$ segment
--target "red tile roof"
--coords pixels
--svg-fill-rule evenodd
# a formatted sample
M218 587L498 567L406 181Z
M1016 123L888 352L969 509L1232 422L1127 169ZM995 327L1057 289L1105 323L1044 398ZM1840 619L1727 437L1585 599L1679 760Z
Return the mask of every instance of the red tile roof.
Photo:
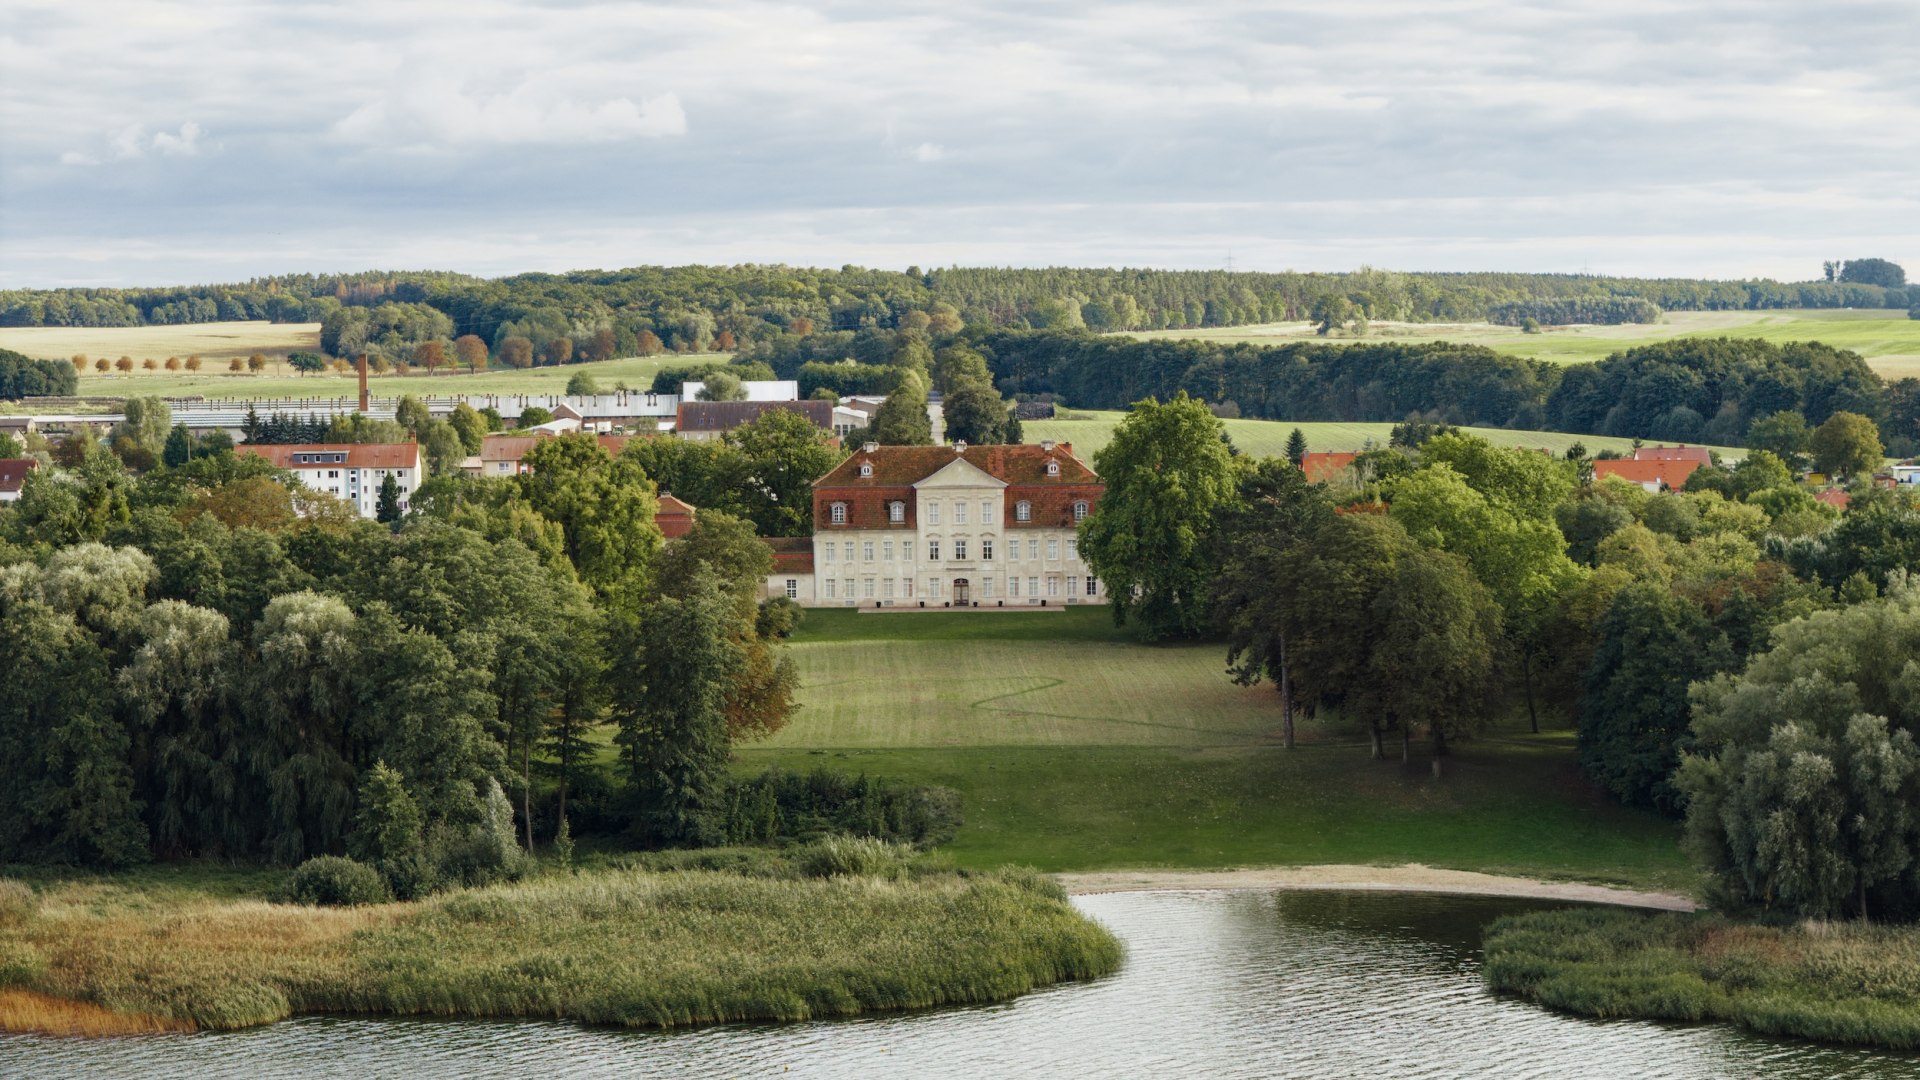
M237 451L265 458L277 467L290 469L357 468L416 469L420 467L420 448L417 442L391 444L366 443L358 444L244 444ZM343 453L345 458L344 462L299 461L296 455Z
M0 492L18 492L22 490L27 474L39 465L37 460L28 458L19 459L0 459Z
M674 539L684 536L689 532L694 523L696 512L695 508L670 494L663 492L658 497L658 511L656 517L656 522L665 538Z
M1850 494L1844 490L1834 489L1828 489L1820 492L1815 495L1816 500L1844 511L1850 504Z
M833 404L824 400L791 401L682 402L677 409L676 429L680 431L729 431L755 420L768 411L782 410L800 413L818 428L831 431Z
M1303 455L1301 467L1309 483L1316 483L1330 481L1336 478L1351 465L1359 454L1352 452L1314 452Z
M958 457L1007 484L1047 484L1064 485L1098 483L1098 477L1088 465L1073 454L1071 443L970 446L961 451L951 446L879 446L870 452L863 447L815 482L815 488L871 488L909 486L936 473ZM871 476L860 476L860 467L864 462L873 465ZM1047 462L1059 463L1058 475L1048 475Z
M1633 461L1694 461L1704 464L1711 463L1710 452L1704 447L1680 445L1672 446L1659 445L1652 447L1638 447L1633 452Z
M1616 476L1634 483L1644 485L1657 482L1673 490L1682 489L1691 474L1704 463L1690 459L1617 460L1602 459L1594 462L1595 480L1610 476Z
M812 574L815 570L813 543L811 537L770 537L761 539L772 549L775 572L785 574Z

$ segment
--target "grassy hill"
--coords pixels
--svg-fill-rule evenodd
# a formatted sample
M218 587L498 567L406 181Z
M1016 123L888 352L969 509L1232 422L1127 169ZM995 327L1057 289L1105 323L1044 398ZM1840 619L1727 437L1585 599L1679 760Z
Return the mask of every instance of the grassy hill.
M1578 774L1570 731L1529 736L1509 729L1461 746L1445 778L1434 782L1420 748L1411 763L1369 761L1362 733L1326 719L1302 724L1299 750L1280 750L1272 689L1235 687L1224 674L1224 649L1216 644L1144 645L1113 626L1105 608L1074 608L1057 614L935 613L865 615L843 610L810 610L791 648L802 678L799 713L774 740L737 750L736 769L831 767L952 787L962 794L967 823L949 851L962 866L987 867L1016 861L1055 871L1132 867L1215 867L1333 862L1405 863L1685 889L1693 881L1669 821L1612 804Z
M1256 456L1277 456L1283 454L1289 433L1296 427L1304 431L1310 451L1358 451L1369 443L1381 447L1387 443L1393 424L1384 423L1303 422L1236 419L1223 422L1235 446L1244 453ZM1069 414L1074 418L1023 422L1023 436L1029 444L1044 439L1071 442L1078 456L1087 459L1111 440L1113 429L1125 414L1117 411L1073 411ZM1631 439L1551 432L1472 427L1463 429L1498 446L1544 448L1559 456L1575 443L1583 445L1590 454L1607 448L1625 452L1632 447ZM1745 457L1746 449L1733 447L1713 447L1725 459Z
M1787 311L1669 312L1658 325L1545 327L1539 334L1524 334L1519 328L1483 323L1374 323L1366 339L1443 340L1488 346L1503 353L1565 363L1591 362L1628 348L1686 336L1757 338L1778 342L1815 340L1860 353L1886 379L1920 374L1920 323L1901 310L1797 309ZM1318 338L1309 323L1282 323L1209 329L1138 332L1127 335L1139 338L1170 338L1273 344L1296 340L1351 341L1351 337Z

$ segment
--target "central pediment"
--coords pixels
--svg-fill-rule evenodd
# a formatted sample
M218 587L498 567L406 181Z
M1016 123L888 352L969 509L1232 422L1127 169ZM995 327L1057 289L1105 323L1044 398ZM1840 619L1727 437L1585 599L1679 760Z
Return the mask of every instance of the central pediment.
M965 458L956 455L953 461L912 485L917 489L942 488L975 488L986 487L1003 490L1008 484L968 462Z

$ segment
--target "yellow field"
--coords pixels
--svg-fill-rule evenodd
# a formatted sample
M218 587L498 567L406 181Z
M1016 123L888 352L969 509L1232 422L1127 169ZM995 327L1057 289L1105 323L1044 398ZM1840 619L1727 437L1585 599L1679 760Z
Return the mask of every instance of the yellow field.
M284 362L288 352L319 349L319 323L277 324L262 321L126 328L0 328L0 346L37 358L67 358L77 353L90 359L131 357L137 366L130 372L97 372L91 361L80 377L81 396L121 397L144 396L229 398L352 397L357 393L357 375L329 372L307 375L296 372ZM372 391L377 397L401 394L561 394L575 373L587 372L609 391L622 381L632 388L646 388L659 370L669 365L724 360L728 354L705 353L620 358L603 362L521 370L497 369L479 373L372 375ZM146 370L139 364L150 357L162 366L167 356L185 358L198 354L204 362L201 372ZM228 360L257 352L270 358L261 374L228 372Z

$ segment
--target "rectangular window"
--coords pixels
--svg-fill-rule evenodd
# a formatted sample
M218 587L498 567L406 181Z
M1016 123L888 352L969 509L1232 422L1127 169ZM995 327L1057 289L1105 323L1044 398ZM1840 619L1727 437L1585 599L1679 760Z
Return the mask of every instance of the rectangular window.
M994 579L991 577L982 578L982 595L990 599L994 594Z
M956 501L954 508L954 514L953 518L954 524L959 525L967 524L967 504L962 501Z
M895 598L895 579L891 577L883 580L883 597L889 599Z
M1027 577L1027 588L1029 596L1039 596L1038 577L1032 576Z
M902 560L911 563L914 558L913 550L914 546L913 541L906 541L902 543Z
M1085 582L1086 596L1093 597L1097 595L1097 578L1093 576L1087 576Z
M904 597L911 600L914 596L915 580L910 577L903 579L904 587Z
M797 599L798 587L797 579L787 579L785 582L785 594L788 599L793 600Z
M1027 556L1030 561L1036 561L1040 558L1039 551L1039 540L1028 540L1027 551Z
M1050 538L1047 542L1047 557L1050 561L1059 559L1059 540Z
M940 542L937 540L929 540L927 544L928 556L927 554L928 561L936 562L940 560Z
M1055 596L1059 594L1060 577L1056 575L1048 575L1046 580L1047 584L1047 596Z
M1065 541L1066 549L1066 555L1068 559L1073 559L1077 558L1077 538L1069 538Z
M991 539L983 539L981 542L981 557L983 561L992 561L994 557L994 541Z
M836 561L837 543L829 541L824 544L824 560L830 562Z
M844 595L846 599L853 599L855 596L855 583L854 579L844 579Z
M824 581L826 598L833 599L836 597L836 580L829 578Z
M940 524L940 505L935 502L929 502L926 507L928 524L935 525Z
M983 500L980 504L980 523L983 525L989 525L993 524L992 511L993 504L991 500Z
M863 561L871 562L874 558L875 552L875 546L873 541L865 541L862 545L862 555Z
M1016 598L1021 597L1021 580L1016 575L1008 578L1009 596Z
M885 541L882 545L883 560L892 562L894 558L894 543L891 541Z
M1070 597L1077 595L1078 582L1080 580L1074 576L1067 576L1065 580L1066 595Z
M953 543L954 550L953 559L960 561L964 561L967 557L967 541L963 539L956 539Z
M942 583L940 578L933 577L928 579L928 597L932 599L938 599L942 594Z
M836 503L832 505L830 515L832 524L844 524L847 519L847 510L845 504L841 503Z
M871 599L875 597L875 579L871 577L863 578L863 591L862 595L867 599Z

